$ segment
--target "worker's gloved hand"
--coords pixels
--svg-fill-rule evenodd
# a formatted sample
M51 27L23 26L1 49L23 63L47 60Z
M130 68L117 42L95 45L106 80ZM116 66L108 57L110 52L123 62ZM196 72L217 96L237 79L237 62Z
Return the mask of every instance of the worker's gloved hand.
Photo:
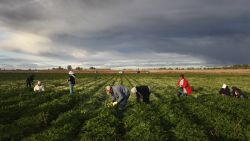
M118 102L113 102L112 104L113 106L117 105Z

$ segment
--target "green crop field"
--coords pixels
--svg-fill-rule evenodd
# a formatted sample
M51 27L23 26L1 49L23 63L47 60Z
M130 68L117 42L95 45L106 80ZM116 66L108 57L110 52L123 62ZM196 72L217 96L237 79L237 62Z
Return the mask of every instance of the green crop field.
M193 88L193 95L188 97L176 97L176 85L179 74L124 74L120 75L102 74L77 74L75 93L74 95L69 95L67 80L67 74L35 74L35 80L41 80L45 86L45 92L41 93L35 93L29 90L25 86L25 81L27 74L0 73L0 141L17 140L31 141L34 140L46 141L51 140L60 141L65 140L70 141L74 140L89 141L101 140L106 141L146 141L187 140L191 141L216 140L222 141L225 140L241 140L245 141L250 140L250 77L247 75L237 75L185 74ZM124 85L130 88L136 85L147 85L151 87L152 91L150 104L136 103L135 96L131 95L125 111L120 115L116 107L108 107L107 104L111 102L111 98L105 94L104 87L107 85ZM248 99L238 99L230 97L224 97L218 94L219 89L223 83L233 86L238 86L248 97Z

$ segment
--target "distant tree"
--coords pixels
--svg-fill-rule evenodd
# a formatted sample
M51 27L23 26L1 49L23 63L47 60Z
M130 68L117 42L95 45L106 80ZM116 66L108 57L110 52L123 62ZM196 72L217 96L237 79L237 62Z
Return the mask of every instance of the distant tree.
M91 68L88 68L92 70L97 68L93 67L90 67Z
M72 66L70 65L68 65L67 68L68 70L72 70Z
M246 69L250 67L248 64L237 64L232 66L229 68L238 69Z
M82 70L84 68L78 67L74 68L77 70Z
M62 70L64 69L60 66L56 69L61 70Z

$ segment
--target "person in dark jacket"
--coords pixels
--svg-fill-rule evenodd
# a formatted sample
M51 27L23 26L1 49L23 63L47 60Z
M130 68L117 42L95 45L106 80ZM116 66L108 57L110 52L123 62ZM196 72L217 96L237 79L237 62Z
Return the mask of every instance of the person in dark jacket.
M112 99L112 106L118 105L119 109L121 110L125 109L125 107L128 101L130 94L130 92L128 88L124 86L119 85L117 86L106 86L106 88L105 89L107 94L110 95L111 95Z
M219 94L223 95L224 96L230 96L230 91L229 87L225 84L224 83L221 89L220 88Z
M245 98L245 97L241 90L238 88L234 86L232 88L232 96L238 98Z
M26 87L31 88L32 86L32 84L34 80L34 75L32 74L33 75L29 75L26 79Z
M131 90L131 93L136 95L136 100L137 102L141 102L141 98L144 103L149 103L150 93L150 88L147 86L135 86L137 87L133 87Z
M70 94L73 94L74 92L75 78L74 72L73 71L69 71L69 76L68 83L69 81Z

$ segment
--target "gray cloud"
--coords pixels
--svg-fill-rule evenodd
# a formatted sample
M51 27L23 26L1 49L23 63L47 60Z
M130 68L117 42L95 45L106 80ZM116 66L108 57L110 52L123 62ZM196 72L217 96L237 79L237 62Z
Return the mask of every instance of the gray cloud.
M183 1L179 0L175 1L157 0L153 1L147 0L131 0L127 1L117 0L76 0L72 1L64 0L57 0L53 1L45 0L27 0L23 1L13 0L4 0L0 2L0 24L5 27L13 31L18 30L43 36L51 40L50 45L55 49L39 53L38 55L49 58L55 58L75 62L82 62L91 63L99 65L96 60L108 62L112 62L115 60L128 60L123 66L137 65L143 62L149 66L152 64L161 65L179 64L183 65L182 59L187 60L186 65L213 65L223 65L243 63L249 64L250 60L248 53L250 50L250 18L248 14L250 11L249 7L250 1L246 0L240 0L236 1L232 0L212 0L208 1L192 0ZM70 54L54 50L69 50L74 49L86 52L86 56L80 59ZM186 55L187 58L180 58L176 57L175 60L166 60L170 56L162 57L157 60L158 54L171 54ZM147 61L135 61L138 60L147 60L149 56L154 58L153 64ZM189 59L191 62L195 58L203 63L188 63ZM113 54L113 57L106 57ZM105 51L105 55L100 53Z

